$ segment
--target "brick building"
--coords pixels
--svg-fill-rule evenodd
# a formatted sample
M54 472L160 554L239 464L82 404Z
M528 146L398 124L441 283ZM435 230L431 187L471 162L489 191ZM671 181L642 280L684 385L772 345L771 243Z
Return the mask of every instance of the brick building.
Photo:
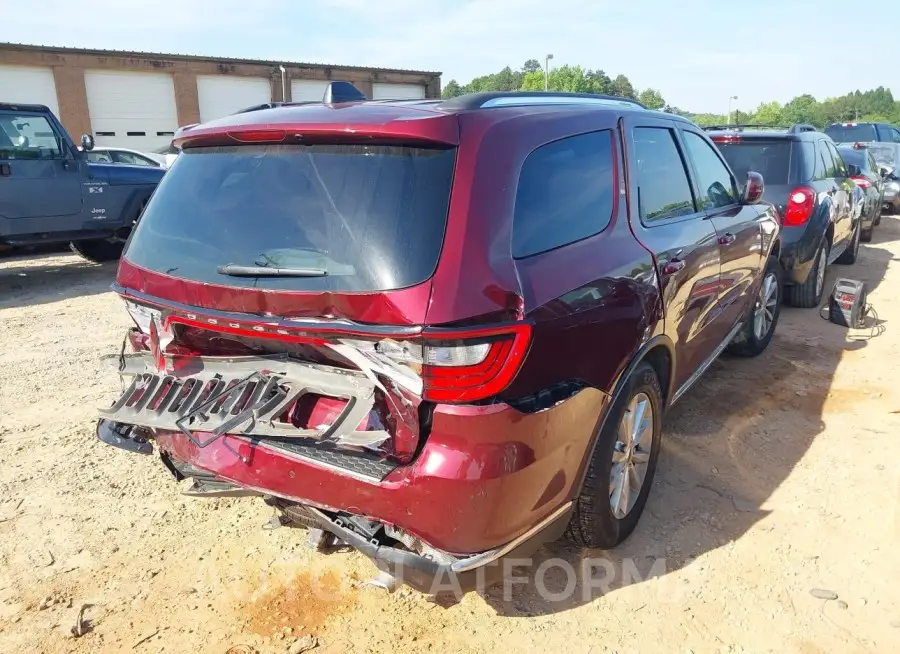
M367 97L378 99L440 97L440 73L346 66L52 47L0 43L0 102L38 103L49 105L75 139L82 133L94 133L98 145L113 145L148 151L167 145L176 127L215 119L246 107L271 101L321 100L328 80L352 81Z

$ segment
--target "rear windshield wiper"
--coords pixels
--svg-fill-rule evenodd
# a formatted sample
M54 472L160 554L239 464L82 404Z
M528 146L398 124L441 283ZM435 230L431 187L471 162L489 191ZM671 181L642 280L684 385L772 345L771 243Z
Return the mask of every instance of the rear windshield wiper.
M320 268L291 268L259 266L246 266L234 264L225 264L217 268L217 273L224 275L236 277L318 277L327 276L327 270Z

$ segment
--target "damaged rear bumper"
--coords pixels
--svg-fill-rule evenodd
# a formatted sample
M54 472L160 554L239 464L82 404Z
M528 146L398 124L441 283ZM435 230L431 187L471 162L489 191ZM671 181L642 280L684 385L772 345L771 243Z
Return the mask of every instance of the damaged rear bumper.
M527 556L544 543L558 538L565 528L597 422L608 408L609 396L593 388L580 388L545 408L523 411L503 403L484 405L433 405L419 450L408 462L335 441L335 437L372 436L371 430L359 432L356 425L359 413L327 427L286 435L270 421L281 409L242 415L239 402L223 415L212 417L210 406L182 406L171 401L161 418L153 400L140 407L141 395L104 412L101 426L108 431L125 425L118 437L152 440L169 461L207 472L217 480L307 509L309 521L371 557L381 569L424 591L438 580L453 578L463 591L502 573L502 560ZM365 537L340 523L348 515L369 519L416 542L415 548L393 537L381 540ZM311 387L305 371L278 364L268 370L291 378L288 389ZM368 393L367 378L351 373L340 384L361 384L361 390L335 388L330 391L345 396ZM135 376L153 373L140 370L141 362L125 360ZM243 379L235 367L227 368L235 379ZM128 425L138 425L128 436ZM256 392L245 388L240 395Z

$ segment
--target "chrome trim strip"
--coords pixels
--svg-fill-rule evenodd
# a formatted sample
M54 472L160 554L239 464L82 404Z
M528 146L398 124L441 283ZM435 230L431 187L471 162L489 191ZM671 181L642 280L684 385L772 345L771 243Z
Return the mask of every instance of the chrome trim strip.
M669 406L674 405L690 387L694 384L725 349L744 325L743 321L736 324L725 338L716 348L711 355L684 383L673 396L671 401L669 402Z
M572 508L573 502L568 502L560 507L535 526L503 546L455 562L450 566L453 573L463 573L489 564L501 558L515 549L520 545L548 527Z

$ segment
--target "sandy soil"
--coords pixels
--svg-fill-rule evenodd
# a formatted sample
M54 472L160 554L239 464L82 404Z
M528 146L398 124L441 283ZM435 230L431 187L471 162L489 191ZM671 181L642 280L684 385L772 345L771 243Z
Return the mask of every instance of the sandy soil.
M303 530L264 528L273 514L257 499L187 499L157 459L126 453L96 442L93 432L95 408L114 399L120 384L99 357L116 349L130 320L108 287L115 271L62 253L0 261L0 652L298 652L304 636L315 635L319 652L507 651L628 652L900 652L900 395L898 380L900 305L900 220L888 216L853 268L835 266L830 272L866 280L886 332L869 340L820 320L814 311L785 309L771 348L758 360L722 359L668 416L665 444L649 507L633 537L616 551L579 553L559 544L540 553L576 564L590 555L611 575L603 588L579 583L573 596L557 602L542 599L537 585L558 591L567 579L554 571L538 579L534 572L505 600L500 588L445 609L408 590L390 595L361 583L374 575L374 567L353 551L324 556L305 549ZM80 611L85 634L75 639L70 632ZM313 580L330 595L309 591Z

